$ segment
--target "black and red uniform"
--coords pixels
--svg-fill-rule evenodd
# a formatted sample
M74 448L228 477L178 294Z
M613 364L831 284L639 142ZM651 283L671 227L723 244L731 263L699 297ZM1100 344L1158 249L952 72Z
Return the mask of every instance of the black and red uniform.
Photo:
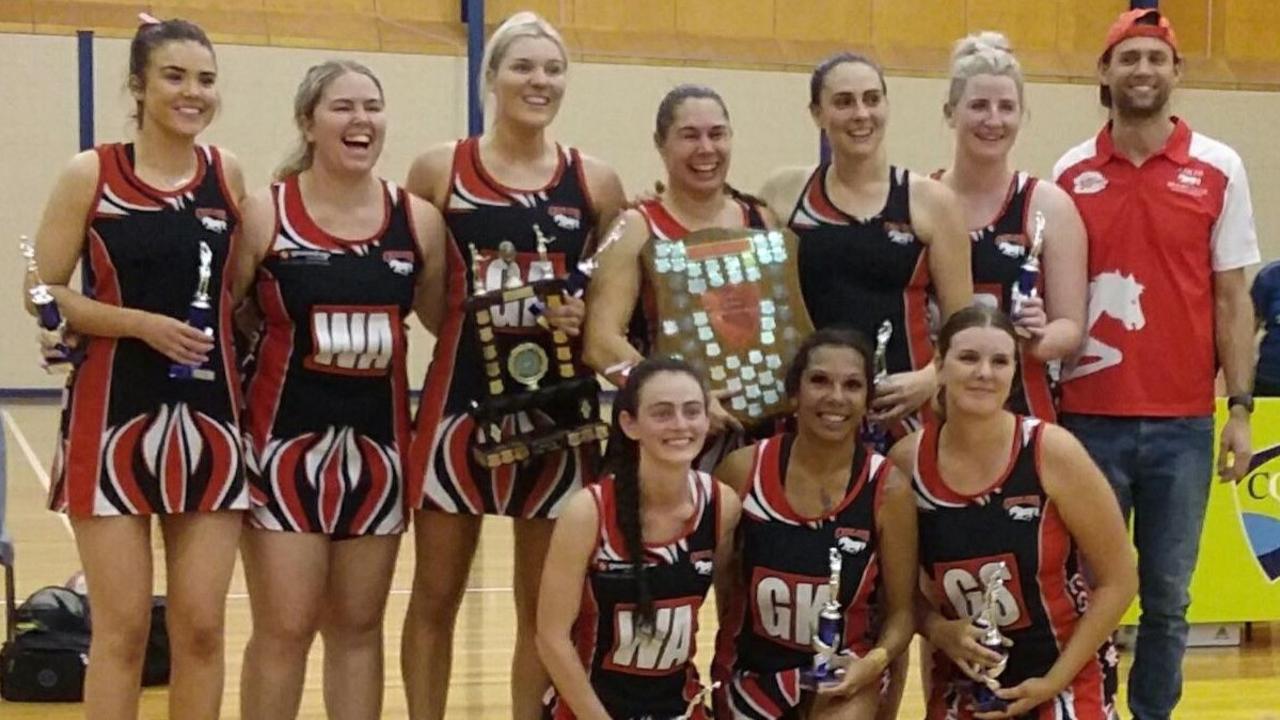
M225 180L220 152L213 146L196 146L196 174L182 187L168 192L149 185L134 174L135 153L132 143L98 146L99 180L88 218L81 262L85 295L105 304L186 319L199 279L201 241L212 250L210 301L215 322L214 347L209 354L213 380L170 380L170 359L135 337L83 337L86 355L67 383L49 501L50 507L77 517L156 514L245 509L249 502L242 459L238 412L238 379L232 335L229 261L234 255L239 214Z
M1039 419L1019 416L1006 470L989 487L973 495L961 495L946 485L938 470L939 423L927 423L918 444L913 484L919 511L919 555L933 599L947 619L975 616L983 602L984 584L1002 561L1007 569L1004 590L997 599L999 628L1012 642L1007 667L998 679L1005 688L1047 674L1070 638L1088 603L1089 588L1080 564L1075 542L1041 483L1040 446L1044 423ZM1087 664L1064 691L1022 718L1029 720L1061 718L1104 720L1115 716L1116 654L1109 642L1099 649L1098 659ZM938 651L934 657L932 691L927 704L927 718L964 720L971 717L968 678Z
M881 502L885 476L892 465L860 444L851 459L850 475L844 497L830 512L818 517L803 517L792 508L786 497L785 481L795 436L783 433L758 443L739 527L741 575L725 620L718 633L712 676L722 684L715 695L717 718L772 720L795 717L801 700L800 671L813 666L814 651L811 643L819 611L829 598L829 550L837 547L843 555L838 599L843 617L842 648L861 656L875 646L876 630L873 626L880 578L876 518Z
M632 561L617 519L616 480L610 476L589 487L597 509L600 530L583 589L580 610L571 634L592 687L611 717L620 720L671 720L684 717L689 704L702 690L694 661L699 610L712 583L715 550L719 531L720 485L707 473L690 471L689 484L696 508L683 534L664 544L645 544L645 566L656 611L653 635L640 635L634 630L635 586ZM572 720L576 715L553 690L548 693L548 716L554 720ZM689 720L706 720L705 712L698 708Z
M1012 306L1012 292L1021 273L1021 268L1030 250L1033 227L1029 213L1032 196L1039 181L1026 172L1014 172L1004 204L991 223L969 233L971 241L971 263L975 301L1009 312ZM1027 352L1022 352L1007 407L1011 412L1037 417L1051 422L1056 420L1055 404L1048 369L1044 363ZM1038 284L1040 295L1044 295L1044 276L1042 271ZM940 179L944 171L940 171L934 175Z
M248 437L253 526L265 529L326 534L336 539L396 533L404 530L404 464L410 439L405 323L413 305L415 284L422 265L407 192L383 180L384 222L377 232L362 240L339 239L321 229L307 212L296 175L271 186L277 221L272 243L257 272L255 295L264 323L247 372L246 433Z
M583 484L592 456L587 446L537 456L525 462L489 470L474 461L472 450L478 429L469 409L488 397L483 357L475 328L462 305L474 289L472 245L476 250L486 289L497 289L510 272L527 282L565 274L577 265L595 230L596 217L578 150L558 146L558 169L545 187L533 190L510 189L488 174L481 162L478 136L459 141L455 147L448 197L443 213L454 242L448 251L449 287L446 316L425 382L412 448L409 500L411 507L463 514L495 514L526 518L553 518L573 491ZM528 341L541 343L550 358L556 356L548 332L537 325L533 299L509 304L493 311L493 327L501 346ZM556 422L579 423L576 405L546 410ZM517 252L514 268L498 256L499 244L510 240ZM510 417L505 431L532 427L527 413ZM545 262L539 255L535 225L548 240Z

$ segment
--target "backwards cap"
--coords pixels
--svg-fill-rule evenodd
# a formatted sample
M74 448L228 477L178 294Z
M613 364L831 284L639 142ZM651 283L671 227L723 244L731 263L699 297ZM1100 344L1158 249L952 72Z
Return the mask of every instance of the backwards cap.
M1176 56L1179 52L1175 32L1168 18L1153 8L1140 8L1123 12L1112 25L1107 33L1106 42L1103 52L1104 55L1122 41L1135 37L1152 37L1163 41L1172 48ZM1155 23L1150 25L1150 16L1154 16Z

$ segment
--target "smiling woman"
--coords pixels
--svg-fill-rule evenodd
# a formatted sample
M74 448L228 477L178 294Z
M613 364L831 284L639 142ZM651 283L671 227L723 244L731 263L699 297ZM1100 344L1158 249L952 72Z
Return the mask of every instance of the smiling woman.
M106 144L77 155L62 174L50 198L37 235L36 253L41 273L83 355L68 384L50 496L50 507L70 515L97 621L85 686L85 704L102 717L134 717L137 713L141 664L151 610L152 562L149 515L159 515L166 546L172 667L171 716L217 718L221 704L224 608L244 510L249 502L241 458L237 376L229 315L230 263L244 186L238 163L226 152L196 142L218 108L217 65L212 45L199 26L180 20L158 21L146 15L131 42L128 85L136 104L137 142ZM79 261L83 262L84 294L66 286ZM155 447L186 447L157 461Z

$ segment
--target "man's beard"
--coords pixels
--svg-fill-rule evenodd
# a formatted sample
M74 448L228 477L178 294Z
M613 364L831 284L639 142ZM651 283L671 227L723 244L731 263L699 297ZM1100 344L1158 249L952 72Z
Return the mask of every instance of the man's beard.
M1171 89L1166 86L1157 89L1152 102L1148 104L1144 103L1135 103L1123 92L1112 91L1113 105L1117 115L1125 119L1138 120L1146 120L1164 115L1168 105L1171 93Z

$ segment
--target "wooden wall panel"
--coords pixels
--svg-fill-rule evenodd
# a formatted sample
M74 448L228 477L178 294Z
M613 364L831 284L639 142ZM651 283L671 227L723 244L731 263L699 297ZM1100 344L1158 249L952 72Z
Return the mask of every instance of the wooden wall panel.
M34 31L34 19L33 0L11 0L10 2L0 3L0 32L29 33Z
M678 32L693 36L739 38L773 38L774 31L775 0L676 0L676 22Z
M1228 0L1225 4L1225 52L1230 59L1248 62L1280 62L1280 4L1271 0Z
M872 40L872 0L812 0L803 4L803 11L796 4L778 0L775 16L775 32L778 39L804 42L827 41L843 44L855 48L868 49Z
M485 0L485 6L486 23L496 25L517 12L527 10L533 11L541 15L560 28L573 28L573 23L571 3L565 4L569 17L561 18L561 4L559 0Z
M375 0L375 10L380 16L402 20L433 22L456 22L460 17L458 0Z
M1061 8L1057 2L1041 0L1029 2L1025 0L968 0L965 19L965 29L968 34L991 29L1005 34L1010 40L1016 52L1033 51L1053 51L1057 44L1058 20Z
M674 33L676 29L676 0L631 0L625 3L614 0L574 0L575 27L580 30L622 32L641 34L660 33Z

